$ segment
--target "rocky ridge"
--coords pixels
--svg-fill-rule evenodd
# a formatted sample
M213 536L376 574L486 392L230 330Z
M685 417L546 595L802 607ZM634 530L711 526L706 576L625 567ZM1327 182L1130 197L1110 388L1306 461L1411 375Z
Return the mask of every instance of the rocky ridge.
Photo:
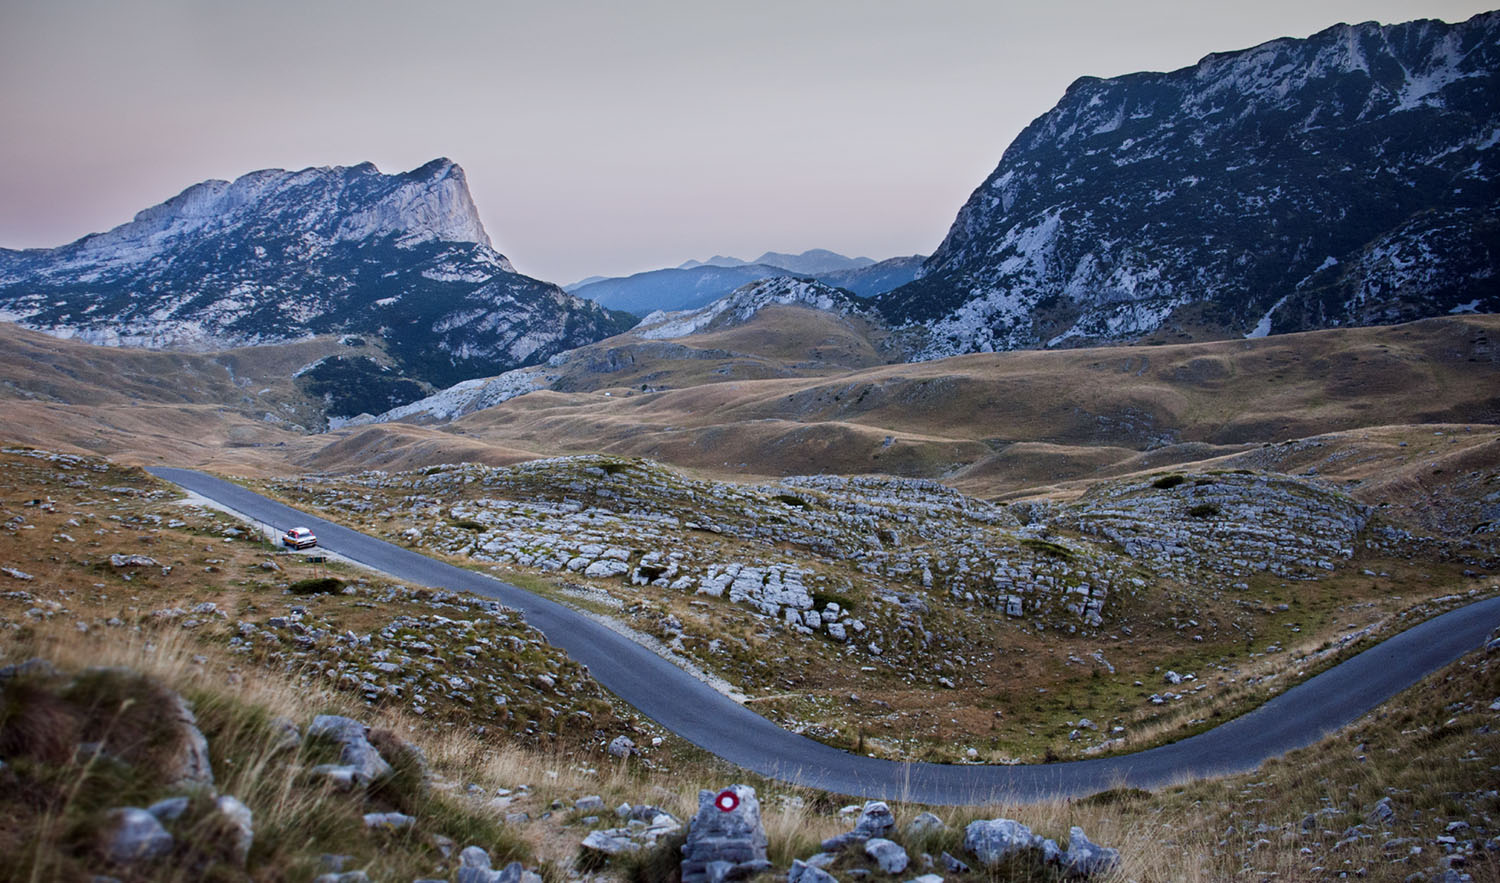
M695 334L708 333L744 325L769 306L804 306L882 325L880 318L858 297L813 279L776 276L747 284L701 308L671 312L654 311L621 336L621 344L632 344L632 357L671 359L731 359L737 354L718 349L692 350L672 342ZM577 371L604 375L618 369L611 350L601 354L585 349L554 355L543 365L521 368L492 377L470 379L376 415L362 415L341 425L363 425L398 421L447 422L534 391L556 387L567 373Z
M631 321L546 283L521 275L492 246L480 222L461 167L440 158L410 172L385 176L372 165L253 172L230 182L209 180L113 229L60 247L0 253L0 315L38 330L108 345L206 349L289 341L327 333L367 333L380 339L406 375L440 386L527 364L623 330Z
M815 250L799 255L767 253L751 263L718 256L703 264L692 260L676 268L647 271L626 277L594 278L566 287L569 291L613 309L619 309L642 316L658 311L670 312L698 309L744 285L778 276L809 277L867 298L888 291L917 278L924 256L895 257L875 263L866 258L848 259L825 251Z
M1033 122L1007 149L998 167L963 206L943 243L923 265L920 279L880 297L880 310L894 323L920 324L934 334L921 358L969 352L1127 341L1158 332L1251 337L1317 328L1390 323L1450 313L1495 311L1494 279L1500 251L1493 219L1500 203L1497 139L1500 122L1500 13L1488 12L1457 24L1426 20L1394 25L1338 25L1305 39L1280 39L1243 51L1216 54L1180 71L1076 80L1055 108Z
M703 331L745 323L761 310L773 304L806 306L842 314L868 314L868 310L852 294L813 279L788 276L777 276L748 284L700 309L673 312L655 311L645 317L632 331L633 335L650 340L665 340L683 337Z

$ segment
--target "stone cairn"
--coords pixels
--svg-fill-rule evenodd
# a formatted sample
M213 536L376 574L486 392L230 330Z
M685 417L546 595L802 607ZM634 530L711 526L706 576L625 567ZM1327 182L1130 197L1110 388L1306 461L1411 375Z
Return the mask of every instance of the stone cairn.
M699 808L691 823L681 862L681 883L717 883L748 878L773 867L767 858L767 840L755 791L752 787L736 784L718 792L703 790L699 792Z

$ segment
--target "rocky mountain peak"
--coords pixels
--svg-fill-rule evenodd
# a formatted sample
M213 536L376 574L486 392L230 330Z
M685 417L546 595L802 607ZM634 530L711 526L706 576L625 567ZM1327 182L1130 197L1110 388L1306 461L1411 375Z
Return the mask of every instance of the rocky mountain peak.
M68 266L88 264L122 267L145 263L186 241L235 234L256 237L296 235L323 246L390 236L401 246L433 241L492 246L471 197L462 168L442 157L409 172L385 175L369 162L350 167L317 167L294 171L269 169L246 173L233 181L211 180L194 185L162 203L138 212L131 222L52 251L66 257Z
M442 385L546 359L551 354L622 331L629 321L544 282L517 274L508 260L492 248L471 197L462 168L441 157L407 173L383 174L373 164L251 172L232 181L213 180L194 185L115 229L57 248L0 253L0 314L32 328L93 343L203 350L300 339L314 334L353 333L377 336L407 377Z
M864 310L861 300L849 292L810 278L776 276L747 284L703 308L674 312L656 311L645 317L632 333L644 339L661 340L684 337L711 328L721 328L745 323L766 307L774 305L801 305L821 310L845 313Z
M399 179L399 183L388 189L377 184L378 198L371 204L346 218L339 228L339 237L358 239L373 235L395 235L405 242L443 241L472 243L491 246L469 191L465 173L459 165L444 157L435 159L412 171L388 177ZM380 174L373 165L367 163L348 171L369 168L361 177Z
M1459 24L1423 20L1399 25L1337 25L1305 39L1279 39L1238 52L1216 53L1181 71L1080 79L1009 146L993 174L975 191L917 280L882 297L882 309L893 321L924 323L936 332L932 354L1132 340L1171 324L1186 334L1230 336L1399 321L1461 310L1500 309L1492 288L1500 253L1491 225L1500 197L1500 13L1485 13Z

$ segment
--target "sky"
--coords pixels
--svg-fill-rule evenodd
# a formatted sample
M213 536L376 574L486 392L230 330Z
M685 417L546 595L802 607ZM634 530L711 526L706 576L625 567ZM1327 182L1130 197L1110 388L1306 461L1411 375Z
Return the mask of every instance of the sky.
M1211 52L1241 49L1281 36L1302 37L1341 21L1463 20L1488 6L1461 0L776 0L533 0L427 0L421 3L337 0L0 0L0 247L50 247L115 226L201 180L234 177L256 169L376 163L385 172L404 171L445 155L462 165L493 243L524 273L564 284L589 275L622 275L722 254L751 259L763 252L824 248L879 259L934 250L963 203L1026 124L1052 107L1075 78L1183 68Z

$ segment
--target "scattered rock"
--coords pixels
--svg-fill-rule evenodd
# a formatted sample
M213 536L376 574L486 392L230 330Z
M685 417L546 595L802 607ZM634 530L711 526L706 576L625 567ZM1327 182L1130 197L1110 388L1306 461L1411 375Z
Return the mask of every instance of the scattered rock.
M284 716L276 716L270 722L270 745L272 753L279 753L296 750L302 744L302 736L300 730L294 721Z
M1012 855L1035 849L1043 849L1044 839L1034 834L1027 826L1015 821L1001 818L992 820L977 820L969 824L965 830L964 847L977 858L982 865L996 865Z
M888 839L876 837L866 841L864 845L864 853L876 862L884 873L894 875L902 873L909 865L909 858L905 850L898 844Z
M622 758L639 753L633 741L626 736L620 735L610 742L607 749L608 753L613 757Z
M112 554L109 560L111 565L116 568L137 567L150 567L159 566L157 561L147 556L134 554L129 555L121 554Z
M180 733L179 749L176 755L167 762L164 770L174 785L212 785L214 780L209 757L208 742L196 725L196 718L184 699L176 693L171 693L171 707L168 712Z
M377 829L400 830L409 827L415 823L415 817L397 812L388 812L386 813L369 813L363 815L363 823L366 828Z
M640 849L641 845L617 829L591 831L581 844L584 849L591 850L611 856Z
M147 808L147 811L161 821L173 821L181 817L188 808L190 801L188 797L179 796L161 800Z
M352 776L357 783L364 784L388 776L394 771L368 740L368 727L350 718L331 715L318 715L307 730L308 737L324 737L329 738L341 745L340 761L344 765L352 768Z
M946 830L947 826L939 817L930 812L922 812L908 823L905 828L906 837L917 837Z
M1388 824L1395 819L1395 812L1392 806L1390 797L1384 797L1377 802L1366 816L1368 823L1380 825Z
M799 860L794 860L792 867L788 873L787 883L838 883L837 879L822 868Z
M854 828L849 832L824 840L821 845L822 849L827 852L837 852L852 844L861 843L875 837L881 837L893 830L895 826L894 817L888 805L882 801L869 801L864 804Z
M501 870L492 870L491 859L487 851L478 846L468 846L460 854L460 865L455 879L457 883L521 883L526 872L520 862L512 862Z
M156 816L145 810L133 807L110 810L103 834L103 845L105 853L111 861L122 863L153 859L166 855L173 848L173 838Z
M0 668L0 681L23 677L52 678L58 674L57 670L47 659L35 657L24 662Z
M222 795L215 800L215 807L220 827L229 843L234 863L242 867L247 860L254 836L252 811L242 802L231 795Z
M1113 870L1119 863L1119 853L1117 849L1100 846L1091 842L1081 827L1075 826L1070 828L1069 849L1062 858L1062 867L1070 875L1088 877L1106 874Z

